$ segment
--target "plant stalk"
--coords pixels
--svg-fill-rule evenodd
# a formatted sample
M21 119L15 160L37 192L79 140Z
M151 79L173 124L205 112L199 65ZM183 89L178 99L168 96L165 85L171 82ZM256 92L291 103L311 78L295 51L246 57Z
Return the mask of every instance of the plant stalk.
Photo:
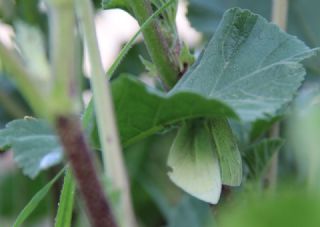
M150 25L143 29L142 33L149 53L158 71L163 82L168 89L172 88L175 85L179 78L179 62L177 58L173 52L170 48L169 44L162 33L158 20L153 20ZM135 16L141 26L153 13L152 6L150 0L127 0L128 4L130 4Z
M111 209L107 201L103 190L96 173L91 154L92 153L85 139L79 118L73 114L68 116L57 116L55 125L62 144L72 167L74 176L75 176L81 193L83 197L92 226L97 227L115 227L117 226L114 220Z
M136 227L136 222L131 199L129 182L127 172L125 166L118 133L114 111L113 102L109 85L108 80L105 79L105 75L100 57L100 54L97 42L92 3L88 0L80 0L77 6L77 14L80 24L88 53L91 66L91 80L93 92L94 107L96 111L99 134L102 150L103 158L106 174L111 181L114 187L121 192L121 200L122 220L124 226L129 227Z
M52 99L54 103L51 110L54 115L54 124L71 165L75 177L79 188L85 203L91 224L95 227L109 227L117 226L107 199L104 193L102 185L99 181L98 176L93 163L91 151L86 141L81 125L80 118L74 114L79 112L77 85L75 75L75 47L74 43L75 35L75 17L74 6L82 4L71 0L48 0L50 12L50 23L51 53L52 72L54 85L52 95Z
M273 0L272 15L272 22L278 25L281 29L286 30L287 23L288 9L289 4L288 0ZM278 167L278 153L275 153L271 160L269 167L268 165L267 173L265 179L267 185L266 186L271 189L275 189L276 185L277 185ZM269 135L271 138L275 138L280 136L280 125L281 124L277 123L272 126Z

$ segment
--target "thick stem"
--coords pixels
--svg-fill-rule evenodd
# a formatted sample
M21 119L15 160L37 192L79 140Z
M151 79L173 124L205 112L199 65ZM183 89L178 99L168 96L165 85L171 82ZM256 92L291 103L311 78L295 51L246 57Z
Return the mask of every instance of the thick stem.
M47 0L50 4L50 30L52 74L54 77L54 86L52 96L53 105L51 110L54 115L53 120L61 141L71 165L75 177L79 188L83 197L92 226L99 227L116 226L110 207L104 193L103 188L98 179L91 156L91 150L86 142L79 118L75 115L79 110L77 107L78 96L75 79L75 47L74 43L75 35L75 25L74 0Z
M77 5L77 13L78 17L85 41L91 67L91 78L93 93L94 106L96 110L97 120L104 164L106 170L106 174L111 180L114 187L121 192L121 206L123 218L122 221L124 226L128 227L132 227L136 226L136 222L131 200L129 182L124 162L117 129L116 118L114 113L113 102L108 82L105 78L105 74L103 70L100 54L97 42L94 20L94 15L92 6L90 0L81 0Z
M168 88L172 88L175 85L179 78L179 62L176 58L176 54L171 50L167 41L161 31L159 23L157 20L155 20L148 26L142 31L147 48L150 55L159 72L160 76L164 83ZM135 16L141 26L153 13L151 4L149 0L126 0L131 6L134 12Z
M50 15L50 51L51 69L53 77L53 83L52 100L50 104L53 111L56 114L77 112L76 105L78 100L77 85L75 77L75 46L74 42L75 38L75 18L73 2L69 0L65 1L60 1L51 0Z
M77 180L78 186L85 202L92 227L113 227L117 226L114 220L111 209L108 203L101 185L98 179L91 155L91 151L85 139L79 118L71 115L71 116L58 116L55 123L56 128L62 144L65 149L66 154L73 170L73 173Z
M288 0L273 0L272 19L272 21L285 31L286 29L287 24L288 6ZM269 188L273 189L275 188L277 183L278 169L278 160L279 158L277 152L272 158L269 166L267 172L265 179L266 185ZM275 123L270 131L270 137L272 138L279 137L280 133L280 127L279 123Z

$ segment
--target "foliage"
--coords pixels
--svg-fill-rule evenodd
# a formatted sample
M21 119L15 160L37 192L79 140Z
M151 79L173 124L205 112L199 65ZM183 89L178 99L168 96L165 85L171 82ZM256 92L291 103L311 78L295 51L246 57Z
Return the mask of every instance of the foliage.
M19 227L48 195L52 195L53 215L48 212L41 217L55 216L55 226L87 225L88 221L81 213L86 210L92 223L92 206L89 200L99 196L94 192L107 192L106 204L110 204L112 211L100 217L115 215L120 224L135 227L135 220L127 212L136 213L138 226L202 227L207 226L262 226L266 224L274 226L301 225L316 226L318 206L319 140L320 120L318 79L310 80L310 75L319 76L319 58L317 54L320 41L320 31L317 25L319 1L289 1L287 27L287 33L268 20L272 17L276 1L230 0L189 0L187 16L192 26L203 34L202 46L190 47L180 40L175 22L178 5L176 0L145 0L141 1L113 0L92 1L97 8L124 10L137 19L141 28L124 47L107 74L111 77L106 86L102 81L103 75L95 35L92 12L88 8L92 2L87 0L77 3L70 1L48 0L43 3L37 0L28 1L0 1L0 20L13 28L15 35L15 50L0 43L0 161L12 153L14 161L23 173L37 182L39 174L49 175L51 180L36 194L22 211L16 220L12 221L12 212L2 212L9 207L7 199L0 206L0 219L9 220ZM80 85L88 79L83 78L81 53L84 48L88 50L95 101L99 98L107 102L91 102L85 109L79 100L86 87ZM279 182L285 188L298 186L302 190L280 190L276 187L272 195L268 195L268 187L264 183L270 176L269 169L288 181L289 186ZM83 193L83 185L91 187L84 180L89 174L105 183ZM63 184L58 181L60 175L53 166L69 164ZM86 147L84 133L94 151L83 157L81 149ZM20 188L3 179L0 171L0 188ZM65 129L68 119L77 124L82 113L82 126L70 124L74 130ZM80 190L84 202L77 203L76 185ZM135 41L141 32L144 36L143 43ZM84 166L77 166L74 160L84 160ZM78 147L77 153L68 153L73 147ZM279 169L270 161L277 158ZM131 209L130 196L132 196L134 212ZM118 138L124 151L117 147ZM288 214L300 212L296 218ZM105 173L96 168L102 166ZM58 191L49 194L51 188ZM95 155L92 164L90 155ZM66 29L75 31L67 34ZM40 118L23 117L28 115ZM116 121L112 118L114 110ZM146 77L150 83L144 83ZM306 74L308 81L304 83Z

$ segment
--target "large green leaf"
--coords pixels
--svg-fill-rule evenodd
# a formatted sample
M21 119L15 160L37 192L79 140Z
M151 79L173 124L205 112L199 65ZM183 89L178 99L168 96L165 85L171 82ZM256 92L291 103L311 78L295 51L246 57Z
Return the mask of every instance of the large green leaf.
M6 128L0 131L0 148L4 149L11 148L14 154L14 159L18 165L22 169L25 174L34 179L38 175L40 171L48 168L61 162L63 156L63 152L57 137L49 126L45 121L32 118L26 118L22 120L16 120L7 124Z
M166 128L179 121L192 118L207 117L226 117L237 118L237 115L228 106L217 100L213 99L207 99L200 95L187 92L180 92L169 96L157 90L148 87L132 77L121 76L112 83L112 89L120 134L123 145L126 146L150 135Z
M205 34L206 37L210 37L215 32L225 10L234 7L239 7L251 10L271 20L271 15L272 1L268 0L209 0L211 1L203 0L189 0L189 4L188 17L193 27ZM289 2L287 29L290 34L296 35L311 47L316 47L320 46L320 28L318 25L318 21L320 21L320 15L318 12L320 5L320 1L316 0L295 0ZM319 74L319 57L307 62L308 69L311 69L312 74Z
M170 150L168 161L168 166L172 168L168 175L172 181L184 190L197 198L209 203L215 204L219 201L222 186L220 170L218 158L216 152L216 147L210 135L210 129L209 129L206 121L199 121L185 122L179 130L176 138Z
M289 35L280 30L276 25L269 23L261 17L246 10L235 8L226 12L220 25L213 38L211 39L197 63L189 71L178 83L174 88L171 94L181 91L195 92L208 98L212 98L220 100L232 107L244 121L252 121L263 118L267 115L274 115L279 108L290 101L300 85L305 75L305 71L302 65L297 62L312 56L313 56L315 51L310 50L306 45L295 37Z

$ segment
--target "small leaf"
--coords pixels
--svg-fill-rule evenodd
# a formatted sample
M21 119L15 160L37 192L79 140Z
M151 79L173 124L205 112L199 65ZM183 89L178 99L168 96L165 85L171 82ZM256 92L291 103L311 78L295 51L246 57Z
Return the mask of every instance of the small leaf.
M172 168L172 171L168 173L171 180L185 191L199 199L209 203L215 204L218 203L220 196L222 184L218 159L216 152L216 148L212 140L209 129L206 121L185 122L180 129L170 150L168 161L168 166Z
M53 131L45 121L32 118L26 118L22 120L16 120L8 123L5 129L0 130L0 148L5 149L11 148L13 151L15 161L20 168L22 168L24 174L28 175L29 177L34 178L38 175L41 170L47 169L61 162L63 158L63 151L58 139Z
M59 203L57 215L55 221L55 227L67 227L71 226L72 216L74 203L75 191L75 182L73 178L72 173L70 169L67 169L61 194L59 201Z
M233 134L227 119L211 119L209 124L211 129L212 134L217 150L221 172L222 184L230 186L238 186L241 184L242 176L242 164L241 155L238 149L237 143L235 138Z
M253 145L248 149L247 150L244 155L244 160L245 160L250 172L250 176L253 178L257 179L263 174L268 163L271 159L274 154L280 150L284 143L284 140L280 139L265 139L261 141L260 142Z
M13 227L18 227L22 225L23 223L31 214L38 205L44 198L48 193L51 188L56 181L57 181L64 171L64 169L63 169L48 183L38 192L37 192L27 205L24 208L18 216L13 225Z
M280 30L276 25L269 23L261 17L246 10L235 8L226 12L220 25L213 38L211 39L197 63L182 78L174 88L171 94L180 91L186 91L199 93L205 97L219 99L232 107L244 121L254 121L258 119L263 119L267 115L274 115L278 109L291 100L304 79L305 71L303 67L299 62L314 55L316 51L310 49L302 42L295 37L287 34Z

